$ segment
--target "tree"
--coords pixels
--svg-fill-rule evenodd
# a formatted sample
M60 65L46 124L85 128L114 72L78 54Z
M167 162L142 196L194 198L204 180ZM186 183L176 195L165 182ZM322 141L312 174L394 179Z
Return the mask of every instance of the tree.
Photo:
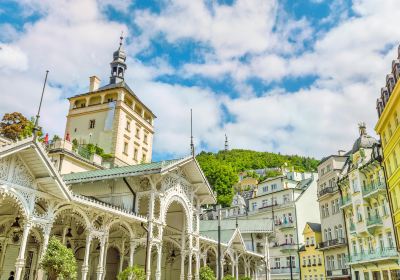
M200 280L216 280L216 278L213 271L210 267L206 266L200 268L199 276Z
M132 266L128 267L118 274L117 279L120 280L145 280L146 276L144 270L136 265L134 266Z
M218 202L225 206L230 204L234 194L234 186L238 180L238 173L244 171L268 168L280 168L286 163L296 171L316 171L319 161L315 159L307 157L303 157L295 155L283 155L275 153L235 149L228 151L220 151L216 153L206 152L202 152L196 157L210 184L217 193ZM278 175L281 173L272 170L266 174L268 177ZM256 176L254 172L249 172L250 176ZM265 176L259 180L266 178Z
M62 279L66 279L71 280L77 278L77 267L76 260L73 253L71 249L69 249L64 245L55 237L51 237L47 249L43 258L40 264L40 267L47 272L49 280Z
M30 125L30 121L24 116L20 113L18 112L14 112L12 113L7 113L4 115L0 124L0 133L6 137L10 139L15 141L21 138L23 135L28 133L27 129ZM32 130L31 133L32 135Z
M199 160L201 166L210 184L217 193L217 202L224 206L229 206L231 202L234 195L234 190L233 185L238 182L238 176L235 171L230 165L224 164L216 160L209 160L205 161Z

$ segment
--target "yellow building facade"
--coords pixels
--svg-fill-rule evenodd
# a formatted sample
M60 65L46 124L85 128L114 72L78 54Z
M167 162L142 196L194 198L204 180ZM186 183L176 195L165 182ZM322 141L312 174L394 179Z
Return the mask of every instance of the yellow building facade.
M398 59L392 61L392 73L387 75L386 80L386 86L381 89L381 95L377 101L377 109L379 118L375 128L376 132L380 135L382 144L384 165L391 204L391 209L393 213L393 220L395 228L397 248L400 248L400 172L400 127L399 123L400 107L400 83L398 82L400 78L400 64L399 60L400 56L400 46Z
M299 255L301 263L301 280L321 280L325 279L325 269L323 253L322 251L317 250L318 245L322 240L321 229L321 225L316 223L311 223L307 222L303 232L303 234L305 243L299 251Z

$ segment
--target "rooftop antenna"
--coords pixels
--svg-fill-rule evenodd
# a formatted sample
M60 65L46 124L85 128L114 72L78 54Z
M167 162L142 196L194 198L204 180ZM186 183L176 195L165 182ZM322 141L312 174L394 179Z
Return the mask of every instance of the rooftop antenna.
M228 151L229 149L228 138L226 134L225 135L225 151Z
M190 144L191 154L194 158L195 154L195 152L193 138L193 124L192 109L190 109L190 113L191 119L189 120L191 120L190 124L191 134L191 140Z
M39 121L41 108L44 94L45 89L47 81L47 77L48 77L49 70L46 70L46 73L45 78L41 95L41 97L38 110L36 117L34 126L33 131L33 139L36 140L38 133L40 129L38 125L39 125Z

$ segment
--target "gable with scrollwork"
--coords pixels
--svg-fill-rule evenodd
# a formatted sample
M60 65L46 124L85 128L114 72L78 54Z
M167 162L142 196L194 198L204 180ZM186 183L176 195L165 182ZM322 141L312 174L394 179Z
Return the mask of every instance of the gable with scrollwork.
M7 180L8 176L8 174L10 166L10 161L11 161L10 157L0 158L0 179L3 180Z
M17 156L15 157L15 161L14 168L12 178L12 183L22 186L30 188L32 188L34 183L34 178L30 173L30 172L26 167L22 160Z
M0 180L7 181L10 183L21 186L29 188L33 188L35 179L31 174L31 173L20 158L17 156L12 157L6 157L0 159Z

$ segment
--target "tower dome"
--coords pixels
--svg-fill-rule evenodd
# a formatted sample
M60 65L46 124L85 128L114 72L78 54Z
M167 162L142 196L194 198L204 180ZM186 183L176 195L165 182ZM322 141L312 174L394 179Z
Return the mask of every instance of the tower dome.
M125 62L126 60L126 55L125 51L123 47L123 37L121 33L119 47L113 54L113 61L110 63L111 69L110 84L115 84L124 81L124 75L127 68L127 66Z
M366 133L366 126L364 122L361 122L359 125L359 129L360 137L355 141L353 145L352 152L353 154L362 148L372 148L374 144L378 144L378 140L371 136Z

